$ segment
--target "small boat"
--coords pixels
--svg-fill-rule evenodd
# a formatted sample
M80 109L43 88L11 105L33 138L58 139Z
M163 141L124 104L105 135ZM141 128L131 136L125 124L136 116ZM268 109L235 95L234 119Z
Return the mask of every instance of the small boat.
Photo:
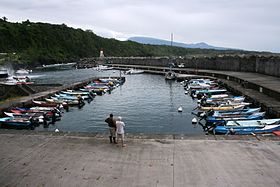
M271 132L280 130L280 119L278 118L279 119L274 119L256 120L236 121L227 121L226 125L216 126L213 132L219 134L240 134L245 135L255 133L253 134L266 133L273 133Z
M226 98L230 96L227 94L218 94L216 95L211 95L210 99L211 98L213 99L222 98Z
M260 111L262 109L260 108L249 108L245 109L232 111L214 111L213 115L211 116L216 117L221 117L239 115L249 115Z
M216 83L213 81L209 79L192 79L188 81L187 82L185 86L185 89L189 90L189 89L193 90L194 88L194 90L201 89L208 89L214 86L216 86Z
M50 100L49 98L44 99L48 102L52 102L60 104L65 103L67 103L69 105L78 105L80 104L78 100L71 100L63 99L52 96L51 96Z
M272 132L280 130L280 124L276 124L278 125L269 125L261 126L245 127L247 128L237 126L231 127L221 126L217 126L214 130L215 133L218 134L231 134L248 135L253 133L255 134L268 133L272 133Z
M206 111L212 110L217 111L233 111L243 109L245 105L232 105L234 106L229 105L227 106L216 106L202 107L204 106L199 107L199 110Z
M211 85L204 83L192 83L188 85L187 90L191 90L189 89L193 90L194 88L194 90L203 89L207 89L211 87Z
M58 111L59 113L59 110L55 107L41 107L37 106L35 107L31 107L30 110L41 111Z
M34 84L28 76L11 76L5 79L7 80L2 84L10 85L14 85L27 84Z
M15 108L10 110L13 114L14 112L13 116L15 115L19 116L20 115L24 115L33 117L34 116L43 116L45 113L47 117L52 117L54 113L52 112L55 112L55 114L57 117L61 117L61 113L60 111L55 109L55 107L51 107L54 109L52 110L40 110L37 108L33 109L35 108L29 109L31 108Z
M177 76L177 74L173 71L168 71L165 75L165 79L168 80L175 80Z
M233 121L242 120L260 120L264 118L265 112L256 112L258 113L254 113L249 115L243 115L245 114L240 115L236 115L228 116L218 117L208 116L206 119L207 122L212 123L223 122L230 121L235 120Z
M225 101L238 102L243 102L245 99L245 97L241 96L235 96L231 97L227 97L217 98L210 97L212 98L207 98L206 102L208 103L212 102L216 102L220 101L221 102Z
M72 90L69 90L65 91L61 91L61 93L72 96L76 96L76 97L80 96L84 99L92 99L97 95L91 91L87 90L88 91L84 91L78 90L80 91Z
M139 74L144 73L144 70L139 70L132 68L128 70L124 73L127 74Z
M7 126L20 127L22 128L31 127L32 124L30 120L26 118L21 118L7 117L3 117L5 118L0 118L0 122L1 126Z
M235 102L227 101L229 102L224 102L220 103L219 107L220 106L224 106L231 105L231 106L238 105L242 105L247 106L252 104L253 103L243 102Z
M59 107L59 105L62 105L64 108L69 106L68 105L66 102L59 103L59 104L54 102L40 101L32 100L32 103L37 106L44 107Z
M32 72L32 70L23 69L19 69L14 73L24 75L28 74Z
M78 100L78 96L68 95L69 94L58 93L60 94L55 94L55 97L59 98L57 99L61 99L64 100L62 99L69 100Z
M216 95L223 94L228 91L225 89L207 89L205 90L198 90L197 89L196 94L207 94Z
M33 119L33 121L36 121L38 123L43 123L44 113L27 113L21 114L9 112L4 112L4 113L6 116L16 118L14 119L21 118L31 119L29 120ZM47 114L46 115L47 117Z
M108 70L112 70L113 68L114 67L109 67L105 65L99 65L95 67L94 66L93 70L101 71Z

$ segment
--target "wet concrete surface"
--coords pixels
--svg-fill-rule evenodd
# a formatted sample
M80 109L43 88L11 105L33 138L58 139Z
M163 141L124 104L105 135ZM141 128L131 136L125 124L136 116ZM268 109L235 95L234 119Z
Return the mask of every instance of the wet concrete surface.
M176 135L126 135L126 142L127 146L123 148L109 142L106 134L76 133L59 133L24 131L0 130L0 186L104 186L108 187L113 186L225 186L280 186L280 178L278 177L280 170L280 138L272 135L259 136L257 140L254 136L192 136Z

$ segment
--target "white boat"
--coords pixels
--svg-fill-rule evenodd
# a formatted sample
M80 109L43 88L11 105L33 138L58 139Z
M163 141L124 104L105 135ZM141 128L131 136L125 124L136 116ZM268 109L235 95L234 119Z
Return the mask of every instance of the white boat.
M211 98L215 98L213 99L220 98L225 98L230 96L227 94L218 94L216 95L211 95L210 99Z
M132 68L128 70L124 73L127 74L139 74L144 73L144 70L139 70Z
M108 70L112 70L113 68L114 67L109 67L105 65L98 65L98 66L93 68L93 70L101 71Z
M277 119L270 119L256 120L252 120L236 121L226 121L228 122L224 125L227 126L239 126L246 127L259 126L274 125L276 123L280 123L280 118L275 118Z
M207 89L211 87L211 85L204 83L200 83L194 82L189 84L187 89L189 90L196 89Z
M27 76L11 76L7 78L5 82L1 83L7 85L12 85L27 84L31 84L35 83L31 81L31 79Z
M233 96L235 97L230 97L214 98L207 98L206 102L208 103L215 102L222 102L229 101L237 103L243 102L245 99L245 97L243 96Z
M17 70L15 73L18 74L22 74L20 75L27 74L28 74L32 72L32 70L22 69Z

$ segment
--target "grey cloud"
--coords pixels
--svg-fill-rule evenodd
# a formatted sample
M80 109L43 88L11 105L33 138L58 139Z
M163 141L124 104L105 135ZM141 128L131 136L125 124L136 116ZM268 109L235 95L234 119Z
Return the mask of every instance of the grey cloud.
M240 48L252 50L257 50L280 51L280 49L277 45L280 41L278 35L280 28L279 22L280 18L280 14L278 10L280 6L280 1L276 0L204 0L188 0L184 1L180 0L110 0L103 1L91 0L50 0L46 1L36 0L0 0L1 5L0 10L2 16L6 16L13 21L20 21L28 19L32 21L42 21L54 23L65 23L70 26L79 27L85 29L91 29L98 34L108 37L119 37L123 38L135 35L143 35L165 39L169 39L171 31L174 35L174 39L180 42L193 43L202 41L215 45Z

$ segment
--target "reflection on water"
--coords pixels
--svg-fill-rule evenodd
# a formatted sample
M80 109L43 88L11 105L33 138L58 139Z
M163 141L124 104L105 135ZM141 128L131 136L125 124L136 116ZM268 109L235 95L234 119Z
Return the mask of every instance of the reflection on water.
M55 126L51 126L47 129L43 129L41 126L36 129L42 131L48 130L53 131L56 127L63 131L88 132L107 132L107 125L104 121L107 116L112 113L116 116L122 116L126 125L125 130L129 133L164 134L204 134L200 126L194 127L191 122L192 117L191 113L192 109L196 107L196 103L189 96L184 94L183 86L176 82L172 81L166 81L163 76L147 74L138 74L136 75L126 75L126 81L123 85L112 91L112 93L101 96L97 96L91 103L87 103L84 107L80 109L72 107L69 112L63 114L62 120L56 123ZM34 80L39 83L62 83L64 84L84 80L96 76L119 76L119 71L110 71L98 72L91 69L82 69L80 70L73 70L50 72L44 72L44 76L39 72L32 74L38 77ZM176 109L181 105L184 111L180 114Z

